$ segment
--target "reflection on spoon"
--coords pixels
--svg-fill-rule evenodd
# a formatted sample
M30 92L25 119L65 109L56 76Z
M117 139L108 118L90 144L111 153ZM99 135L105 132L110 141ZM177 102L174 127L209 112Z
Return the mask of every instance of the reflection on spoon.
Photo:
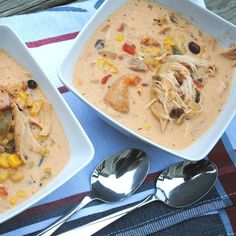
M161 173L156 182L156 191L154 194L147 197L141 202L133 206L117 212L82 226L74 230L75 235L90 235L98 231L104 227L125 215L130 212L142 206L154 201L161 201L168 205L172 207L179 208L188 206L198 201L210 191L214 184L218 175L218 170L215 164L208 160L203 159L203 160L193 163L187 161L178 163L173 165L161 172ZM71 231L70 235L73 235L73 231Z
M65 215L60 218L37 235L50 235L54 232L64 223L76 212L92 201L99 200L110 203L120 201L126 198L132 194L141 184L145 178L148 172L149 168L149 160L147 156L143 151L136 149L127 149L114 154L97 166L93 173L91 177L91 191L89 195L84 198L81 202Z

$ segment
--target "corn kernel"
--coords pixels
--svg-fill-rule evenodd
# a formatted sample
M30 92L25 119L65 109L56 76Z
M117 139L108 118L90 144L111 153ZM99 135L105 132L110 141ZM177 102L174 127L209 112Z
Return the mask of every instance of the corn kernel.
M113 74L117 74L119 71L117 67L113 66L111 70L112 75Z
M98 67L102 67L101 68L105 66L106 62L105 59L101 58L100 57L97 61L97 64L100 66Z
M160 50L158 48L150 47L144 47L146 48L141 48L141 51L147 54L149 54L153 56L158 56L160 54Z
M16 191L18 192L16 193L18 197L22 198L26 197L26 192L22 190L18 190L20 191Z
M83 80L79 79L77 81L78 86L79 85L83 85Z
M166 49L168 54L172 54L173 52L173 48L169 45L165 46Z
M113 63L111 61L107 61L106 64L111 67L113 67Z
M20 182L24 177L23 173L19 171L16 172L11 174L11 180L16 183Z
M33 103L33 100L28 98L26 102L26 106L28 107L32 107Z
M186 41L184 34L180 34L179 37L180 40L184 42Z
M148 130L149 129L152 127L150 124L146 124L144 127L144 129Z
M9 168L10 166L7 159L8 154L6 153L1 153L0 156L0 167L3 168Z
M145 57L144 61L145 61L146 64L152 66L154 68L156 68L160 63L158 59L156 59L149 57Z
M48 138L48 136L42 136L38 135L37 138L37 140L42 142L47 140Z
M42 108L44 104L44 101L43 100L40 100L33 102L31 110L30 109L29 114L33 116L38 114L39 112Z
M124 34L122 33L120 34L118 34L115 39L118 41L123 41L124 39Z
M10 204L13 205L15 205L17 201L17 198L16 197L12 197L10 200Z
M17 154L9 154L7 157L8 162L10 166L10 167L15 168L21 165L22 164L22 160L20 158Z
M167 36L163 41L164 46L168 46L175 45L175 42L173 36Z
M45 174L46 173L51 174L52 171L50 167L48 167L43 170Z
M1 170L0 177L0 183L3 182L5 182L9 176L9 174L8 170L3 170L2 172Z
M27 94L24 92L20 91L18 94L21 99L26 100L27 98Z

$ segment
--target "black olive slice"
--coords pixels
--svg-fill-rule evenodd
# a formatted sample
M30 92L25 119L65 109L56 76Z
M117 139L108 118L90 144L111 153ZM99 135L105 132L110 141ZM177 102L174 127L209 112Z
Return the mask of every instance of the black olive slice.
M95 46L96 50L100 50L104 48L105 46L105 41L101 39L100 39L96 41Z
M28 80L27 83L27 84L30 89L34 89L37 88L37 84L36 81L32 80Z
M201 50L200 46L194 42L190 42L188 45L189 50L194 54L199 54Z
M184 112L185 111L181 108L173 108L170 113L171 114L169 114L171 118L176 119L180 118L181 116Z

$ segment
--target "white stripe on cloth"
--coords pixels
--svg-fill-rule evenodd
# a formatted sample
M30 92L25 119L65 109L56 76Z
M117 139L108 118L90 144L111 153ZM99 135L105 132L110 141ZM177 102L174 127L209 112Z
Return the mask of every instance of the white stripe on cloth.
M34 41L41 39L52 37L80 31L87 22L95 12L97 10L93 7L98 0L90 0L88 1L83 1L78 3L74 3L66 6L71 6L75 8L79 8L87 10L86 12L70 11L40 11L40 12L23 15L18 15L4 18L0 18L0 23L9 25L11 27L16 31L25 42Z

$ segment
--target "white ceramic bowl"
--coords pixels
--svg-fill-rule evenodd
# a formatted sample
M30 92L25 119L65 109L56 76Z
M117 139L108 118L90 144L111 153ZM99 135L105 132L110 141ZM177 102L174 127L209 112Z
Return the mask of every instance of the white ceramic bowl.
M23 41L22 42L14 31L5 25L0 25L0 48L5 50L30 71L34 79L40 86L49 101L52 105L62 125L70 147L70 153L71 155L68 163L59 175L54 179L40 191L27 200L8 211L6 213L0 214L0 223L1 223L21 212L29 207L50 193L63 184L74 175L88 164L92 159L94 154L94 150L92 145L86 134L76 118L55 87L54 88L46 76L34 60Z
M210 151L219 139L234 116L236 109L236 72L234 71L233 81L228 99L222 111L214 123L206 133L192 145L185 149L180 151L164 147L145 138L130 130L114 120L89 102L80 94L72 82L74 67L77 60L88 40L91 36L104 20L118 8L128 1L126 0L121 0L117 1L111 0L107 0L83 29L77 37L74 44L60 64L58 70L58 74L61 80L65 85L98 113L103 119L116 128L127 134L129 134L166 151L188 160L193 161L199 160L205 157ZM231 44L236 42L236 27L232 24L219 17L213 13L207 10L202 8L188 0L177 1L175 0L156 0L156 1L171 8L175 11L181 13L184 17L200 27L204 31L211 35L214 35L221 46L227 47Z

